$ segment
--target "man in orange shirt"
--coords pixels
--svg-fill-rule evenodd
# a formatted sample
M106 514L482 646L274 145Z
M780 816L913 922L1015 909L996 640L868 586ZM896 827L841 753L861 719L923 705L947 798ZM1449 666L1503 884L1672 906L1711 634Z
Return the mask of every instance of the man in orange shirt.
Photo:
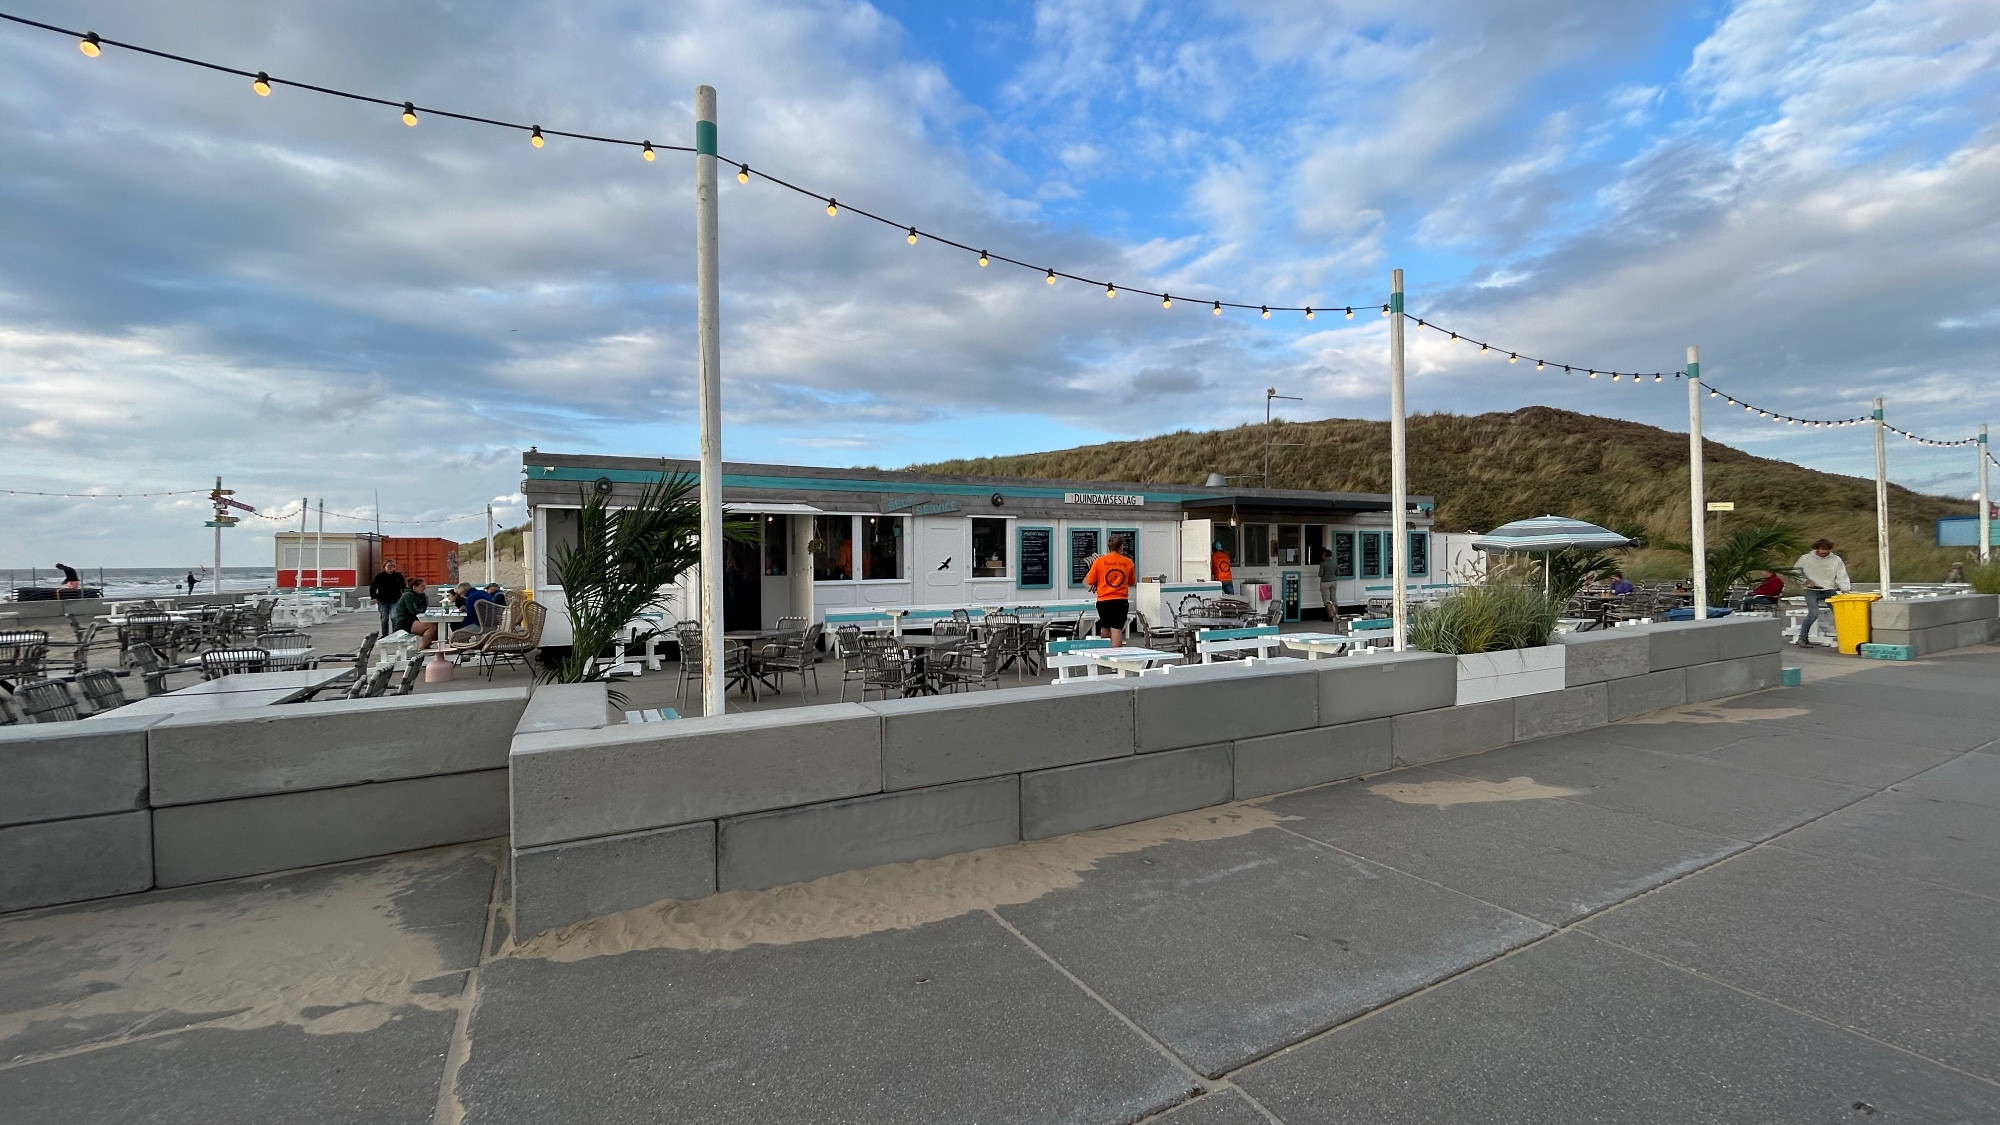
M1137 577L1135 563L1126 555L1127 545L1124 536L1113 536L1110 542L1110 550L1093 560L1084 583L1095 592L1099 628L1107 633L1114 647L1121 647L1124 643L1124 632L1129 610L1129 592Z
M1234 595L1233 574L1230 558L1222 543L1218 540L1211 555L1211 567L1212 579L1220 583L1225 594Z

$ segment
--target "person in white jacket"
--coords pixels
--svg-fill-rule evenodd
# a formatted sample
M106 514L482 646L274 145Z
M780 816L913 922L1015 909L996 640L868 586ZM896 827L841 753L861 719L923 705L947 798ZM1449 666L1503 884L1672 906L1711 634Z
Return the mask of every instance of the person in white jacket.
M1837 593L1851 590L1852 584L1842 558L1833 553L1834 543L1823 538L1813 542L1810 550L1796 561L1795 568L1803 582L1807 611L1795 643L1801 647L1811 647L1810 632L1826 600Z

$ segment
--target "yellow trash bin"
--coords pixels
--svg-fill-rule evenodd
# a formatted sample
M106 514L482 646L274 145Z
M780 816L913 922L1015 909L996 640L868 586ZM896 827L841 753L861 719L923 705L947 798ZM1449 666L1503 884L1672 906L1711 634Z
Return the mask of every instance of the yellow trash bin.
M1876 593L1849 593L1835 595L1826 601L1831 608L1839 652L1851 655L1857 654L1859 645L1869 643L1871 636L1871 604L1882 597Z

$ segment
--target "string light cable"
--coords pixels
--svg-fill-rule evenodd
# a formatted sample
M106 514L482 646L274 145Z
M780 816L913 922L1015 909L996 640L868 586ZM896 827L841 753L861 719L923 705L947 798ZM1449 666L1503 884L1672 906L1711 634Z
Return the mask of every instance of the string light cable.
M418 520L378 518L373 513L349 513L329 510L324 513L327 518L348 520L372 525L376 523L401 526L431 526L474 519L484 519L484 511L428 520ZM256 517L274 522L288 522L296 520L303 514L317 514L317 508L292 508L288 511L251 513Z
M213 490L205 488L195 489L132 493L112 493L108 492L86 493L73 493L4 489L0 489L0 494L43 497L92 499L156 497L183 495L208 495Z
M632 148L650 163L661 150L694 154L694 147L556 129L542 125L436 108L291 79L194 58L0 12L0 20L73 38L86 56L98 58L105 48L116 48L171 62L248 79L256 96L269 96L274 88L289 88L399 110L404 124L415 128L426 115L526 133L532 147L543 149L547 138L555 137ZM1041 274L1050 285L1060 278L1093 286L1112 298L1122 293L1159 299L1163 308L1171 309L1177 298L1168 292L1135 288L998 253L866 210L752 167L749 162L719 155L715 159L735 166L738 183L747 183L754 178L822 203L829 217L836 217L844 210L896 230L912 245L924 240L976 256L982 268L995 261ZM1385 318L1391 312L1388 302L1368 301L1304 305L1222 299L1214 296L1192 297L1182 294L1181 303L1220 315L1226 309L1257 311L1264 320L1273 312L1297 313L1310 322L1320 313L1339 313L1351 321L1357 309L1378 308Z

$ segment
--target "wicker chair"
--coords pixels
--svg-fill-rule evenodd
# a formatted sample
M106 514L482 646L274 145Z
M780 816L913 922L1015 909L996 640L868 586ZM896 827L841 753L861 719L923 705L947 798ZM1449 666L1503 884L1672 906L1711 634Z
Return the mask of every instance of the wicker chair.
M90 704L93 714L106 712L125 705L127 701L116 673L105 669L85 671L76 681Z
M999 654L989 645L977 643L966 643L943 655L937 672L947 690L959 690L963 688L985 686L998 687L999 673Z
M906 659L899 649L870 647L864 650L863 663L862 700L866 701L869 690L879 691L885 699L892 690L901 696L915 682L914 663Z
M204 680L215 680L226 675L262 672L270 667L270 653L263 648L250 647L212 650L201 655L200 666Z
M493 677L496 666L501 662L519 663L525 668L528 657L539 647L548 611L546 606L537 602L524 602L521 608L521 625L518 631L511 629L492 635L478 651L489 680Z
M16 696L26 718L31 722L43 723L79 720L83 716L66 682L46 680L22 685Z

